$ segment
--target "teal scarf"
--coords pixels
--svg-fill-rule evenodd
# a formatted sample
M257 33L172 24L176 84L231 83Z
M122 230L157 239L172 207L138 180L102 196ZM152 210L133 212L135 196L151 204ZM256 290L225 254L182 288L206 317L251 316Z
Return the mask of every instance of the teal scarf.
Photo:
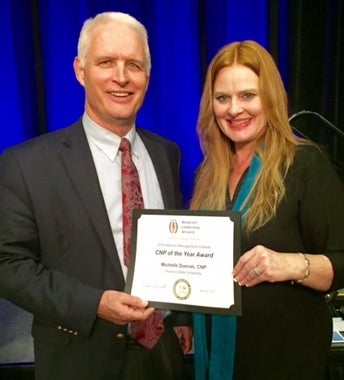
M208 349L206 327L206 318L204 314L193 313L194 325L194 343L195 349L194 353L195 375L195 380L232 380L233 376L236 338L236 317L225 315L211 315L211 351L209 356ZM245 214L247 210L247 204L243 208L243 204L249 193L259 172L261 166L261 162L259 156L254 156L251 165L242 185L236 200L233 206L233 211L242 211L242 224L244 221Z

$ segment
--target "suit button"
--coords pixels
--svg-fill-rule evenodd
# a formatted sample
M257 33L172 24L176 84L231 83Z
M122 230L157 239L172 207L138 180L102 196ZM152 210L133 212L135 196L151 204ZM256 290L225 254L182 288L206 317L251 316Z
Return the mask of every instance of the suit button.
M123 339L125 336L126 335L122 333L118 333L117 335L116 333L116 338L121 339Z
M63 329L62 328L62 326L60 325L56 328L59 330Z

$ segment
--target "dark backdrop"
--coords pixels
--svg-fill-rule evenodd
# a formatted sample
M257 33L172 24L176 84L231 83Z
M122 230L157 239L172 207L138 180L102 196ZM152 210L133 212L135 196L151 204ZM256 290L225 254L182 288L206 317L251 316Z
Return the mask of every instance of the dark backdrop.
M201 158L195 127L205 70L210 60L220 47L235 40L254 39L270 50L277 62L289 94L291 113L304 109L308 109L321 113L338 126L344 128L343 59L343 20L344 6L340 0L143 0L2 0L0 4L0 43L1 48L0 71L0 117L0 150L40 134L55 130L73 123L82 114L84 99L83 90L74 77L72 63L75 55L78 36L83 20L100 12L110 10L129 12L145 24L148 30L153 63L150 88L143 108L139 115L138 124L174 140L181 146L183 153L182 177L185 200L189 201L193 180L193 173Z

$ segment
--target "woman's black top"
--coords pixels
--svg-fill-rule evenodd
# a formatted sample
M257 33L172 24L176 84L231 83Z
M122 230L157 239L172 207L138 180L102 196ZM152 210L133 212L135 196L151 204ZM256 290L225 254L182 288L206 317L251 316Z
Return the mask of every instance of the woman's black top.
M311 289L303 285L293 284L289 281L276 283L265 282L250 288L242 287L242 297L243 315L238 318L236 356L234 373L236 380L319 380L325 380L332 333L332 319L323 293ZM343 184L332 166L322 153L313 147L303 146L297 148L295 159L285 180L286 194L283 202L279 205L276 216L263 227L247 236L243 233L241 249L243 253L259 244L263 245L278 252L302 252L312 254L326 254L332 262L334 273L334 280L331 290L344 288L344 193Z

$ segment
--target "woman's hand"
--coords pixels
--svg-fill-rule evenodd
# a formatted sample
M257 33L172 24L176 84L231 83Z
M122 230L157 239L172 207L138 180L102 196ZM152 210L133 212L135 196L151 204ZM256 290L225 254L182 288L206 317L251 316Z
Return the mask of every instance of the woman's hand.
M236 282L243 286L252 286L265 281L271 282L291 280L295 275L295 264L292 263L288 255L279 253L269 249L261 245L257 245L252 249L242 255L239 260L233 271L233 275ZM303 264L304 265L302 257L297 257L298 265Z
M299 281L304 285L320 291L328 291L331 285L333 277L333 269L330 260L324 255L320 254L314 255L306 254L309 263L307 263L304 256L297 253L281 253L267 248L261 245L258 245L253 248L242 255L233 270L233 274L234 280L241 286L251 287L265 281L270 282L281 282L290 280Z

